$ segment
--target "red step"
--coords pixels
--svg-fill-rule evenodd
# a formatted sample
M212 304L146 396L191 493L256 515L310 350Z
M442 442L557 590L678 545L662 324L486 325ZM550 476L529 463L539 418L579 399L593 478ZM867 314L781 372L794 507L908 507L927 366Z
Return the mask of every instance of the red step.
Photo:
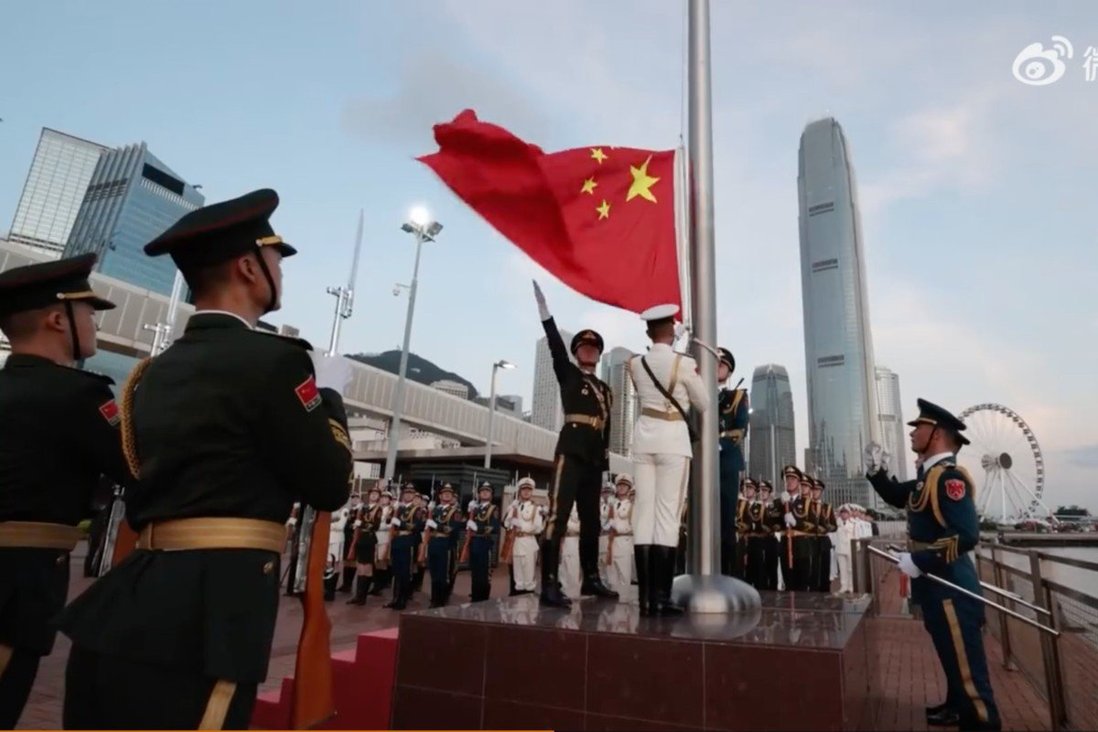
M355 648L333 654L333 681L336 715L318 729L338 730L387 729L390 723L391 706L397 654L398 627L360 634ZM263 693L257 699L251 722L252 729L290 729L290 706L294 685L293 677L283 678L281 687L277 690Z

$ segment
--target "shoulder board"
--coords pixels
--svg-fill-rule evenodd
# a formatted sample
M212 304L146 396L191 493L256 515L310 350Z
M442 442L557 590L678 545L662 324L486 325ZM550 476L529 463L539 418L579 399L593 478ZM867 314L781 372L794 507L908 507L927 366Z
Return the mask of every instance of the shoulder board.
M278 339L282 341L299 347L307 351L314 350L311 344L306 340L301 338L283 335L260 329L255 329L251 332L261 335Z

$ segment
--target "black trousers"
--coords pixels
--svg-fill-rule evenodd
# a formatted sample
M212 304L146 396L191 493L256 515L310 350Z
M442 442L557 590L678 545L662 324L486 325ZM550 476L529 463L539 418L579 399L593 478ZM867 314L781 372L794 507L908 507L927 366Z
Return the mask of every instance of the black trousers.
M762 585L757 589L773 590L777 590L777 578L779 555L779 545L776 539L772 536L768 536L762 540L763 544L763 554Z
M785 590L790 591L814 591L815 553L814 538L809 536L800 536L792 537L782 536L780 546L780 559ZM789 544L792 540L792 566L789 561L790 555Z
M74 645L66 668L63 725L65 729L103 730L118 729L196 729L202 719L216 680L190 671L102 655ZM248 729L257 693L257 684L237 684L228 708L222 729Z
M566 455L557 455L554 482L550 497L550 508L548 524L545 530L545 543L550 545L542 555L543 567L555 577L557 573L555 562L559 561L560 547L572 509L575 504L581 526L580 530L579 549L581 565L585 577L598 574L598 543L601 527L599 507L603 466ZM552 562L552 567L546 566Z
M831 584L830 574L831 566L831 542L829 537L825 536L816 538L815 564L815 586L812 588L821 592L830 592Z
M490 598L490 563L491 539L487 537L474 537L470 543L469 561L471 580L471 601L476 602L486 600Z
M772 538L768 536L751 536L746 539L747 545L746 581L758 590L769 589L766 585L765 546L768 541L772 543Z
M35 679L41 658L40 654L22 649L14 649L7 665L0 677L0 729L13 729L17 723L25 706Z

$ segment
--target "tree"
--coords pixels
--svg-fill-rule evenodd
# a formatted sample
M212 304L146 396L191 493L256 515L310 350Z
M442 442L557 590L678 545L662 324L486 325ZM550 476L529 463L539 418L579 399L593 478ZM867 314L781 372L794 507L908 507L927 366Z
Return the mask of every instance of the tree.
M1090 513L1089 510L1083 507L1074 504L1069 506L1059 506L1054 513L1055 516L1060 517L1090 517Z

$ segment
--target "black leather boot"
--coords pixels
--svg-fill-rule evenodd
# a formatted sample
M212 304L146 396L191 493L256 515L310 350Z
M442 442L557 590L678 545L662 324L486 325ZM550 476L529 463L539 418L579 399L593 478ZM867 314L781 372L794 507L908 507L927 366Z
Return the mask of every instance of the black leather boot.
M634 547L634 554L637 572L638 599L641 617L646 617L652 614L650 569L651 545L639 545Z
M357 568L353 565L348 567L344 567L342 571L342 582L338 590L341 593L347 594L352 592Z
M558 576L559 552L559 543L547 540L542 542L541 553L542 566L541 589L539 605L566 609L571 607L571 600L563 593Z
M656 601L655 613L664 616L680 616L684 614L685 608L673 602L671 598L671 591L675 568L676 548L654 544L651 550L653 554L652 565L653 569L651 581L655 589Z

